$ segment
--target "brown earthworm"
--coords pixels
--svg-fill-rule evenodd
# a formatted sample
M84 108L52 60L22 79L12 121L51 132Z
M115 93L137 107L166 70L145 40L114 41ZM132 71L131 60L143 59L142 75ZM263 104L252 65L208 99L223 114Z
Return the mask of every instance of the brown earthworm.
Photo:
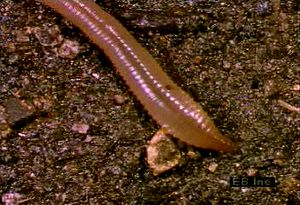
M107 13L91 0L41 0L42 3L50 7L59 13L78 27L107 55L118 72L123 78L131 90L149 113L166 131L184 142L197 147L214 150L222 152L232 152L235 148L234 143L229 139L221 134L207 114L193 99L173 82L154 59L115 18Z

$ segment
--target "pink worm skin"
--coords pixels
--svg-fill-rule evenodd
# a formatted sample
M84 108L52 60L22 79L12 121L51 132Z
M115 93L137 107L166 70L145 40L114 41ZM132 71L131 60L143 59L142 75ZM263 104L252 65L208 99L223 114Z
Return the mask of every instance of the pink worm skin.
M80 28L108 57L114 66L123 78L129 87L151 116L169 133L186 143L200 148L213 150L223 152L231 152L235 150L235 144L228 138L223 136L199 104L193 101L193 99L173 82L154 59L115 18L104 11L97 4L90 0L41 0L42 3L50 7L70 21L76 26Z

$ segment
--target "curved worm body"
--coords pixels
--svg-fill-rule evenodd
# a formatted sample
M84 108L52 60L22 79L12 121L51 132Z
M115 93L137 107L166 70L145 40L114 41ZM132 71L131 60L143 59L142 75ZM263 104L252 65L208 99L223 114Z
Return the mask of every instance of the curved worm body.
M109 58L117 70L126 82L131 90L149 113L166 131L184 142L197 147L224 152L228 152L233 151L235 147L231 140L223 136L215 126L213 122L203 110L200 105L193 101L191 97L176 85L167 75L153 58L134 38L116 19L101 9L97 4L90 0L41 0L42 3L52 8L82 30Z

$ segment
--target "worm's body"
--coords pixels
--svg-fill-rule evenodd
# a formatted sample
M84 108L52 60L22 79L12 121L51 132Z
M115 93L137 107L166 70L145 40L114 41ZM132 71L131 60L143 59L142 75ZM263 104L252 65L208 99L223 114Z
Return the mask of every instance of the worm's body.
M115 18L104 11L96 4L90 0L41 0L42 3L52 8L70 21L84 32L109 58L112 62L114 66L124 79L131 90L149 113L158 123L171 134L183 141L194 146L206 149L210 149L223 152L229 152L234 150L234 145L231 140L223 136L215 126L213 122L196 102L170 79L154 59Z

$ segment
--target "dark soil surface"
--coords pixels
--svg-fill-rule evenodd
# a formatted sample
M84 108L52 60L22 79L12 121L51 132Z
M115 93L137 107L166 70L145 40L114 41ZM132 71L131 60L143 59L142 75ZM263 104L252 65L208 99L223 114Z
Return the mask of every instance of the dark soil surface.
M206 0L165 0L141 1L127 0L97 1L99 5L118 19L157 60L168 74L207 111L223 134L234 140L239 147L239 152L232 154L222 154L191 147L174 138L184 158L178 167L155 177L147 165L145 151L148 142L159 127L137 100L117 73L107 57L78 29L55 12L33 0L1 0L0 5L0 191L3 204L39 204L232 204L300 204L300 10L300 0L252 0L248 1ZM275 177L275 187L230 187L230 177ZM74 50L70 54L64 46L68 41Z

